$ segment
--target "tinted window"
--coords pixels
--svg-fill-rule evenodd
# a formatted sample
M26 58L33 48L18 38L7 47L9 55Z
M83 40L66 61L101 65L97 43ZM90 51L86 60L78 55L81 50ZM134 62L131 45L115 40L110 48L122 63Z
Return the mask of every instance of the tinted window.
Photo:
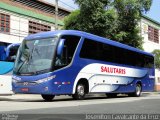
M150 56L149 56L139 53L134 52L129 50L114 46L107 44L106 44L99 42L87 39L85 39L80 53L80 57L83 58L98 60L109 62L117 63L120 64L124 64L133 66L144 67L153 67L154 62L154 58Z
M58 57L56 57L56 59L54 69L59 69L70 64L74 55L75 51L80 40L80 37L76 36L69 35L65 35L61 37L61 39L65 39L63 50L62 54L60 58Z

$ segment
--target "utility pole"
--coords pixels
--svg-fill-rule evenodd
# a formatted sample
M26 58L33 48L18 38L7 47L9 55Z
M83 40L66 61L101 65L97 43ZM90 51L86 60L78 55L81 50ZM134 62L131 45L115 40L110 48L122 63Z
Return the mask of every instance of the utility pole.
M58 30L58 0L55 0L55 30Z

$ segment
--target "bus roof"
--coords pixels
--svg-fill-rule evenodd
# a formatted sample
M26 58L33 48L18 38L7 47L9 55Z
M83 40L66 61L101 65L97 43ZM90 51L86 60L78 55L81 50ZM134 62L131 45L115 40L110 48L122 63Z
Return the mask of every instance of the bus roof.
M154 56L150 53L148 53L136 48L132 47L128 45L123 44L119 42L118 42L105 38L99 36L84 32L75 30L58 30L54 31L42 32L30 35L25 38L25 40L39 39L42 38L40 39L44 38L53 37L56 35L74 35L79 36L90 39L94 40L108 44L122 48L137 52L138 52L142 54L147 54L145 55Z

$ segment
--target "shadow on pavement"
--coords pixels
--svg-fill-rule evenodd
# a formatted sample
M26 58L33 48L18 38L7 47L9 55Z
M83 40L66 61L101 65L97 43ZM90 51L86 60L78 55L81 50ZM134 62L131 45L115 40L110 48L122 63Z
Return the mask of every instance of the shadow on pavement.
M14 98L14 100L11 96L11 98L6 98L2 96L0 96L0 101L5 101L20 102L55 102L70 101L84 101L91 100L106 99L113 99L120 98L124 98L128 99L126 98L131 98L131 97L125 94L119 94L118 96L114 97L107 97L106 95L100 94L96 95L98 94L94 95L96 94L88 94L84 100L75 100L71 98L73 97L67 97L67 99L65 95L64 97L64 95L60 97L61 96L56 96L54 100L53 98L53 101L46 101L41 98L42 97L38 98L33 98L33 101L31 98L27 99L29 98ZM145 97L151 95L149 94L142 94L141 97ZM23 95L21 96L23 97Z

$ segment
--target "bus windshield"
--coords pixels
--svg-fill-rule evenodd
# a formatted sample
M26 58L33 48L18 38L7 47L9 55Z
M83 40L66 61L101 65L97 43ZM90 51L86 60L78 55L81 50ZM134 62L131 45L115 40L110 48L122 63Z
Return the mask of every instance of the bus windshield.
M16 61L15 62L15 66L13 71L15 74L24 75L22 74L27 75L38 74L40 73L49 72L51 69L53 59L56 48L57 41L58 41L57 37L53 38L38 39L34 40L24 40L21 45L17 55Z

